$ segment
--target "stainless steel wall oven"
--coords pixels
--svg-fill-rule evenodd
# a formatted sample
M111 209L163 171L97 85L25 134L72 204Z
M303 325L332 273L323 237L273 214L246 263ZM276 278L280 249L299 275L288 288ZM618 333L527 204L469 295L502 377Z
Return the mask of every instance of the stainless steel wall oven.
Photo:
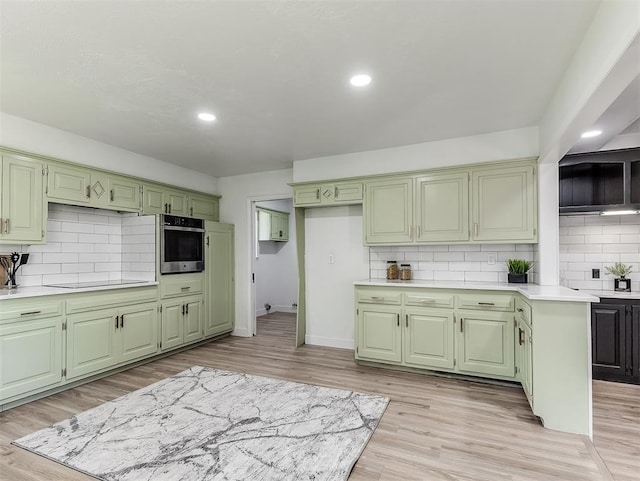
M191 272L200 272L204 270L204 221L200 219L187 218L169 215L160 215L161 226L160 247L161 256L160 263L160 274L186 273Z

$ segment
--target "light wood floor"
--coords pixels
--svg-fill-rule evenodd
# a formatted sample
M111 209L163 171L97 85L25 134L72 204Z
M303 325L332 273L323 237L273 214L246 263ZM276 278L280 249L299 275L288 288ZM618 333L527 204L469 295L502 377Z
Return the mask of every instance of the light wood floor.
M11 440L181 371L194 364L390 396L391 401L376 431L352 472L351 481L399 480L514 481L554 480L571 481L611 480L610 469L619 481L640 480L639 456L638 386L629 386L620 390L626 397L619 402L607 383L596 383L596 441L605 463L587 438L543 429L531 413L523 392L518 388L359 366L353 362L353 351L312 346L294 349L294 316L274 313L258 320L258 335L252 338L227 337L13 409L0 414L0 479L16 481L55 480L87 480L91 478L9 444Z

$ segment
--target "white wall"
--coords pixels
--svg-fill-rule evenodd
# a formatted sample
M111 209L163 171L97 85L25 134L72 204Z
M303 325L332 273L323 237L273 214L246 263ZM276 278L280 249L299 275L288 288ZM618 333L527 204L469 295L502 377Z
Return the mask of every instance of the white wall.
M202 173L187 169L156 159L138 154L65 131L25 119L0 112L0 145L29 152L134 176L207 193L217 193L217 178Z
M254 254L254 245L251 233L253 220L251 216L251 202L282 198L293 198L292 188L287 184L292 182L292 173L290 169L283 170L219 178L219 192L222 196L220 204L220 221L235 224L235 269L236 291L236 322L233 334L240 336L251 336L254 313L250 311L250 302L252 293L251 270L251 258Z
M296 312L292 304L297 303L298 281L298 272L296 255L297 251L292 199L258 202L255 205L290 213L289 220L289 238L288 242L264 241L259 241L257 247L258 252L254 262L254 270L256 277L256 316L262 315L268 312L263 306L267 303L272 306L270 312Z
M350 349L354 349L354 281L369 278L369 249L363 245L362 216L362 206L345 206L307 209L305 217L307 317L306 343ZM328 262L331 255L334 263Z
M295 182L301 182L420 170L459 165L523 158L538 157L538 131L537 126L479 135L443 140L391 148L304 160L294 162L293 175Z

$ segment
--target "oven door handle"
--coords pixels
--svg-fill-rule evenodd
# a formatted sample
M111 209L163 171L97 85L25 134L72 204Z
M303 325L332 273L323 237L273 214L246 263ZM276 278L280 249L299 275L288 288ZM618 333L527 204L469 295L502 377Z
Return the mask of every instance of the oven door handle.
M190 232L204 233L205 229L202 228L188 227L170 226L164 225L163 224L162 229L166 231L167 230L175 231Z

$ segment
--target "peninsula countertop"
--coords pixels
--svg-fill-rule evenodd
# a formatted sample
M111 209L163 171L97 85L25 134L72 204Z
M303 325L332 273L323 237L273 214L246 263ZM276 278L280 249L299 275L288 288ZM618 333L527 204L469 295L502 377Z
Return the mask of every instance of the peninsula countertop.
M599 299L598 295L576 290L561 286L543 286L535 284L518 284L482 282L448 281L437 281L415 280L404 281L398 280L376 279L367 279L365 280L355 281L353 285L364 286L393 287L428 288L433 289L489 290L496 290L518 292L528 299L532 300L553 301L579 302L598 303Z

